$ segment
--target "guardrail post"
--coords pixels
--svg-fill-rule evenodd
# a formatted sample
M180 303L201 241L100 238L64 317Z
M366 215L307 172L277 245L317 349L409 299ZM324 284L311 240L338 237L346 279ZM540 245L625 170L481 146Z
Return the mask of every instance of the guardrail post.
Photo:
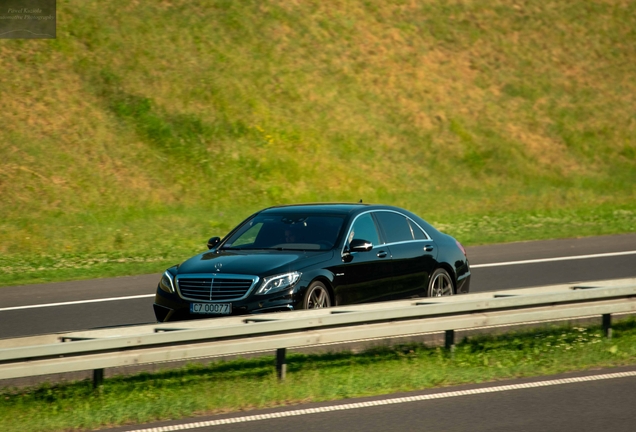
M611 318L611 314L603 314L602 317L602 324L604 336L611 340L612 337Z
M278 348L276 356L276 366L277 376L280 381L284 380L286 375L286 348Z
M453 330L446 330L445 333L445 347L446 349L451 351L451 354L453 354L455 349L455 331Z
M102 385L103 384L104 376L104 370L103 368L101 369L94 369L93 372L93 388L95 389Z

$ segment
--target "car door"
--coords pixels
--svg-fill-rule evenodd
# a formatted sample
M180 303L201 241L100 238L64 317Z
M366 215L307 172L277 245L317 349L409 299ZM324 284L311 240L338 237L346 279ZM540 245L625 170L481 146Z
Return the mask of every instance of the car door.
M393 282L391 286L391 299L401 299L426 295L429 276L436 269L437 245L416 223L402 214L394 211L376 211L374 216L386 241L386 245L392 257Z
M386 286L390 285L393 273L390 253L382 244L375 220L370 213L363 213L354 220L349 229L342 252L342 263L333 268L334 278L334 293L337 305L390 300L390 293ZM349 246L353 240L365 240L374 246L368 251L349 251Z

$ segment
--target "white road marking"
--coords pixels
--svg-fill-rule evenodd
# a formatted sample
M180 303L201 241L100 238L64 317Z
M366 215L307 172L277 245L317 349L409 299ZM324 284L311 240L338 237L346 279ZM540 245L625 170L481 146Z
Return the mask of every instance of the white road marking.
M364 402L328 406L316 408L294 410L263 414L189 423L143 429L137 429L129 432L167 432L217 426L228 424L243 423L272 419L347 410L420 401L458 397L472 395L551 386L628 377L636 377L636 371L624 372L549 380L534 382L488 387L466 390L445 392L398 398L393 398Z
M631 255L635 255L636 251L626 251L624 252L619 252L598 254L562 257L538 259L506 262L481 264L470 265L471 269L514 265L540 263L560 261L586 259L620 256ZM142 295L99 299L81 300L69 302L29 305L12 307L0 308L0 312L4 311L28 309L46 307L62 306L113 301L138 299L141 298L149 298L154 297L154 294Z
M124 300L128 300L154 297L156 294L149 294L147 295L141 295L121 297L107 298L97 299L83 300L67 302L63 302L43 304L31 305L18 306L12 307L0 308L0 312L3 311L17 310L37 308L48 307L62 306L82 304L103 302Z
M471 269L480 268L504 266L525 264L540 263L561 261L586 259L632 255L636 254L636 251L626 251L624 252L620 252L597 254L574 256L560 257L528 260L494 263L470 265Z

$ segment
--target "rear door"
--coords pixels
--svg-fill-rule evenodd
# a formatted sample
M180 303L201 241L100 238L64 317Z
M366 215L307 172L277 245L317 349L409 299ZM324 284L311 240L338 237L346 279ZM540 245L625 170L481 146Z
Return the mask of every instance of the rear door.
M384 245L390 252L392 259L393 280L390 288L391 294L391 299L402 299L417 296L422 296L426 295L429 276L436 269L437 245L416 223L402 214L395 211L374 211L374 216L386 242Z

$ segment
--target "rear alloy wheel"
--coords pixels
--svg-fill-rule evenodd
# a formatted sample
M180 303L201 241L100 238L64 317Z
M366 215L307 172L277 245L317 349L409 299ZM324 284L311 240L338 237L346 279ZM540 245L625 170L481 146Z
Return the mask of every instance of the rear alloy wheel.
M306 292L303 305L305 309L312 309L327 308L331 306L331 300L330 295L328 290L324 284L320 282L313 282L309 287Z
M452 280L447 271L441 268L440 269L435 270L431 276L429 283L428 292L427 291L428 297L437 297L448 296L453 295L454 292Z

